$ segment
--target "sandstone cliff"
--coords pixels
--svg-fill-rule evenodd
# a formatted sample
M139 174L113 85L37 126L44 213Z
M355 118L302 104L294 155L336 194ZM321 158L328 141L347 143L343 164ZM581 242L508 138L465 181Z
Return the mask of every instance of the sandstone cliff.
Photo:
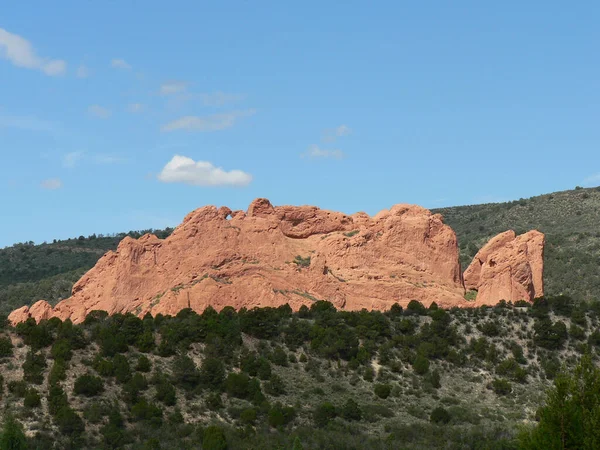
M418 206L399 204L372 217L364 213L348 215L308 206L289 206L273 207L267 199L256 199L245 212L207 206L190 213L170 237L162 241L153 235L146 235L137 240L125 238L115 252L108 252L73 288L72 297L60 302L53 308L45 301L13 311L8 319L14 324L32 317L39 320L55 317L81 322L91 310L105 310L111 314L130 312L141 316L145 314L175 314L187 306L201 313L209 305L218 310L230 305L237 309L289 304L294 310L320 299L331 301L337 308L350 310L371 309L388 309L395 301L404 306L414 298L428 305L434 301L442 307L474 305L463 298L465 290L460 268L456 235L440 216ZM476 302L497 302L503 294L528 300L541 291L542 260L524 263L522 253L541 256L542 250L525 239L500 239L491 250L482 249L468 273L469 287L480 290ZM499 266L492 271L488 259L492 257ZM506 245L510 245L508 253L497 253ZM500 269L509 267L509 275Z
M502 233L491 239L476 255L473 261L464 273L464 281L466 289L478 290L476 302L479 306L483 304L492 305L502 300L510 301L529 300L543 296L543 253L545 241L544 235L537 231L531 231L517 237L513 230Z

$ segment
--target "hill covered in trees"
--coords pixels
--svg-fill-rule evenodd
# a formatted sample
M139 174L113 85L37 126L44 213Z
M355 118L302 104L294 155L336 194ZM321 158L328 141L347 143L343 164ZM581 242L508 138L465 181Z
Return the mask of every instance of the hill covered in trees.
M103 312L92 312L81 326L54 319L37 324L31 320L12 329L3 324L0 334L0 392L3 426L0 443L8 448L208 449L379 449L400 448L493 449L540 448L538 443L550 438L559 443L564 437L552 421L564 413L561 404L571 405L569 442L584 442L576 430L595 430L593 422L582 424L574 403L549 403L537 428L538 409L544 405L545 391L556 377L558 386L564 385L560 369L573 369L582 356L596 360L600 347L600 304L577 303L566 297L539 299L535 304L444 310L412 301L405 310L396 304L388 312L338 312L330 302L318 301L294 314L288 306L240 311L227 308L218 313L210 308L200 315L183 309L176 317L119 315L109 317Z

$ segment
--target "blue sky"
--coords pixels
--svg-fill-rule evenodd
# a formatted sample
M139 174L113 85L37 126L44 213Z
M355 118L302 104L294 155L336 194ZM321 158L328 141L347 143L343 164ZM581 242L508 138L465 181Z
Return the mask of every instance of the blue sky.
M312 204L349 213L360 211L371 213L404 202L433 207L516 199L553 191L600 184L600 26L600 3L548 1L369 2L181 1L33 1L5 3L0 16L0 153L2 157L0 247L20 242L175 225L191 210L210 203L243 210L255 197L267 197L275 204Z

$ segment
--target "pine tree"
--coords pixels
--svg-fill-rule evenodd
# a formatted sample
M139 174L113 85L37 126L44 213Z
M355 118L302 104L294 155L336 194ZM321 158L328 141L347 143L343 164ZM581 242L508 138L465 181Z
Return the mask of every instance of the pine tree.
M6 417L0 439L0 450L23 450L27 449L27 441L21 425L15 418L10 415Z

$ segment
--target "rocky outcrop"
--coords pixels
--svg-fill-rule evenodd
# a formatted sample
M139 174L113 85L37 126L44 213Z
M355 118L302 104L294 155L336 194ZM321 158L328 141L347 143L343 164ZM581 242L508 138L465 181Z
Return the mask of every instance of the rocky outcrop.
M543 296L543 255L545 240L544 234L535 230L518 236L511 230L500 234L490 240L476 255L473 261L464 273L464 282L467 290L477 290L476 305L494 305L501 300L512 301L524 300L531 301L535 298Z
M11 313L8 318L11 323L18 323L23 322L32 317L37 323L42 320L46 320L52 317L54 312L52 307L48 302L41 300L34 304L30 307L24 306L12 312Z
M51 316L81 322L91 310L104 310L110 313L173 314L188 307L200 312L210 305L215 308L232 307L278 306L288 303L294 309L311 304L317 299L330 300L336 307L351 310L388 308L395 302L405 305L414 298L428 304L434 301L443 307L464 303L464 291L458 257L457 241L454 231L443 223L442 217L418 206L397 205L372 217L360 212L351 216L310 206L273 206L266 198L253 201L246 212L208 206L191 212L168 239L161 240L150 234L137 239L125 238L116 251L107 253L73 288L72 297L59 303L53 308L22 308L12 313L10 319L14 323L32 316L37 320Z
M456 235L440 216L418 206L399 204L372 217L364 213L349 215L308 206L274 206L266 199L256 199L249 207L247 212L207 206L190 213L168 239L162 240L153 235L146 235L137 240L126 237L114 252L109 252L75 284L70 298L60 302L53 309L44 301L14 311L9 318L13 324L31 317L38 321L52 317L80 322L93 310L104 310L110 314L131 312L142 317L145 313L173 315L188 307L200 312L210 305L218 310L226 306L241 308L290 305L294 310L320 299L331 301L337 308L349 310L372 309L385 310L396 302L405 306L414 298L428 305L434 301L442 307L474 305L464 299L465 291L460 267ZM468 287L479 290L478 301L496 301L502 299L531 298L541 291L543 238L515 238L512 233L489 244L478 253L478 257L468 270Z

